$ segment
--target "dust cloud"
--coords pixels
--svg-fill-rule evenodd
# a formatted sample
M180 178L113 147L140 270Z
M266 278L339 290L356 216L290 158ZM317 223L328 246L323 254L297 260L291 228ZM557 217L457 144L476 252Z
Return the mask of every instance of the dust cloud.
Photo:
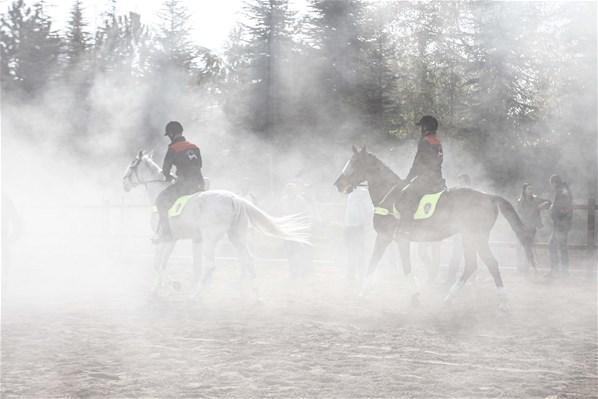
M547 243L552 229L548 214L537 237L538 272L519 273L523 260L513 232L501 216L489 238L505 282L509 311L499 312L495 284L481 261L474 277L450 306L443 301L450 287L445 280L454 240L442 241L436 266L421 261L427 244L412 244L412 263L421 284L421 305L413 308L396 247L390 248L379 266L370 292L360 297L360 280L348 277L344 214L346 198L332 186L352 152L351 144L363 145L404 178L414 157L418 136L415 116L388 134L372 133L371 119L352 104L329 105L334 101L322 92L330 80L317 72L321 58L294 64L292 51L279 82L291 99L284 105L310 117L276 122L265 133L238 122L240 94L221 81L190 87L178 70L161 70L148 79L132 78L129 70L92 70L84 99L79 98L72 82L54 78L34 94L2 92L2 190L3 194L1 392L5 398L64 397L473 397L596 398L597 313L596 266L586 247L587 210L576 209L571 234L571 273L566 279L545 279L549 266ZM224 238L216 249L216 270L211 285L193 299L191 241L179 241L167 266L166 285L154 293L152 207L142 185L125 194L122 187L123 173L141 148L161 164L168 142L162 131L169 119L182 122L187 139L200 146L211 189L229 190L250 199L266 212L279 217L292 211L286 202L290 183L300 192L313 222L312 242L297 270L290 269L287 243L250 229L249 242L257 273L254 286L242 278L236 250ZM585 205L593 190L595 153L578 145L572 135L579 133L581 142L596 132L595 113L588 122L572 121L568 109L550 108L556 92L572 82L565 79L542 100L551 111L545 120L525 127L530 147L548 124L564 128L537 152L496 152L486 165L457 121L441 121L439 132L445 150L443 169L449 187L457 186L459 174L468 173L475 189L505 196L514 204L524 182L531 182L541 197L552 198L548 177L558 172L570 182L577 205ZM548 45L540 29L527 36L526 25L515 21L518 51L536 56ZM596 104L596 91L587 88L575 101ZM338 72L360 89L359 73L347 69ZM595 23L571 11L573 20L595 32ZM376 232L369 225L366 237L366 258L371 252ZM294 44L311 45L304 37L313 27L297 31ZM388 30L403 41L414 35L392 25ZM596 86L595 69L576 78ZM596 42L579 57L596 61ZM230 63L231 44L225 49L212 49ZM225 80L234 73L223 68L217 76ZM401 108L417 101L415 96L401 100ZM517 15L514 3L499 3ZM440 106L424 113L446 113ZM554 153L559 153L558 162L550 164ZM409 62L417 55L401 54ZM409 2L393 2L401 9ZM557 44L570 43L565 36Z

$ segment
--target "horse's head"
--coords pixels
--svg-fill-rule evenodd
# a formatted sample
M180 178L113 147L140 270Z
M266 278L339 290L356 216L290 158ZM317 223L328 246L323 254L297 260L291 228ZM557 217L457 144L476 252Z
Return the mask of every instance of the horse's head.
M161 170L155 163L152 158L152 155L144 152L143 150L139 150L135 157L128 166L123 177L123 187L125 191L129 191L136 186L156 181L161 180Z
M353 155L346 163L340 175L337 179L334 184L337 188L339 192L350 193L358 185L367 180L368 173L373 166L373 156L367 150L365 146L359 149L353 145Z

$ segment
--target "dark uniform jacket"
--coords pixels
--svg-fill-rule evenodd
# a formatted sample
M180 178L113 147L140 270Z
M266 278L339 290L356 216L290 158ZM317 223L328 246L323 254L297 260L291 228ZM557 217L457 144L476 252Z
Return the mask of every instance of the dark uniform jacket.
M572 197L569 188L567 184L561 184L555 188L555 195L554 200L550 209L550 213L555 229L564 230L569 230L571 226L573 210Z
M442 176L443 149L440 141L434 133L430 133L420 138L416 155L411 168L407 177L407 182L417 176L416 185L432 192L439 191L445 188L445 182Z
M178 136L169 146L163 162L163 173L168 181L172 180L171 170L173 165L176 167L176 173L179 180L190 182L196 182L203 185L203 178L201 170L202 166L202 160L199 148L194 144L187 141L184 136Z

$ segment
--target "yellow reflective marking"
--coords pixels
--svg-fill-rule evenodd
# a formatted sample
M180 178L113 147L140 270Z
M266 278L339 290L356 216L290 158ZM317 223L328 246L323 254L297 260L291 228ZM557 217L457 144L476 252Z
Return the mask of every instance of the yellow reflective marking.
M417 210L414 215L414 219L417 220L426 219L430 217L434 214L437 204L440 198L444 191L431 194L427 194L422 197L419 203Z
M375 207L374 210L374 214L379 215L385 216L390 214L390 212L388 209L379 207Z
M168 212L168 216L171 217L179 216L182 212L185 206L189 200L192 196L193 195L185 195L178 198Z

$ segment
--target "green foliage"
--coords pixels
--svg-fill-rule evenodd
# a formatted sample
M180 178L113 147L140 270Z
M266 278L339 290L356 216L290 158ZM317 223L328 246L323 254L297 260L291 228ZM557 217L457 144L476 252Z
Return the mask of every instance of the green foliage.
M67 28L65 40L65 53L68 65L72 67L78 66L87 53L91 45L90 34L85 29L87 25L84 19L81 0L75 0L71 13Z
M224 107L231 112L236 124L246 126L255 131L267 135L272 135L273 129L289 116L289 97L285 95L289 80L284 78L284 74L292 67L290 62L295 45L292 38L292 24L293 14L289 9L288 0L255 0L244 4L244 13L247 23L236 28L232 35L226 53L228 68L228 80L226 86L232 96L228 96Z
M123 73L124 77L135 79L147 77L152 69L152 58L155 46L148 28L141 23L140 15L131 12L128 16L117 16L110 13L96 34L94 50L96 70L101 73L112 72Z
M165 0L158 27L143 26L139 14L116 15L116 0L97 32L89 33L80 0L75 0L63 38L55 32L41 2L29 6L22 0L14 0L0 19L1 80L4 95L36 97L55 81L69 82L78 111L95 107L90 91L99 76L130 91L142 87L154 96L137 93L143 128L156 129L175 112L201 121L218 108L236 130L263 135L273 141L284 142L293 135L300 141L306 132L323 140L402 140L417 135L414 122L424 114L434 114L440 121L442 134L457 141L486 168L491 178L500 183L515 179L526 170L550 171L576 155L582 160L575 167L581 172L584 162L594 164L595 146L575 147L579 139L595 144L596 126L595 114L596 100L596 5L589 2L570 7L566 2L399 1L331 0L310 0L307 14L297 15L287 0L246 0L242 24L235 25L222 56L192 43L190 15L182 0ZM85 131L86 117L77 121L77 132ZM503 153L507 152L518 161L505 163Z
M7 90L13 90L21 94L31 95L42 88L50 81L54 80L61 46L61 41L57 34L52 30L51 22L44 9L42 2L35 3L32 7L26 5L23 0L17 0L9 8L6 14L0 18L0 43L2 63L2 87Z

